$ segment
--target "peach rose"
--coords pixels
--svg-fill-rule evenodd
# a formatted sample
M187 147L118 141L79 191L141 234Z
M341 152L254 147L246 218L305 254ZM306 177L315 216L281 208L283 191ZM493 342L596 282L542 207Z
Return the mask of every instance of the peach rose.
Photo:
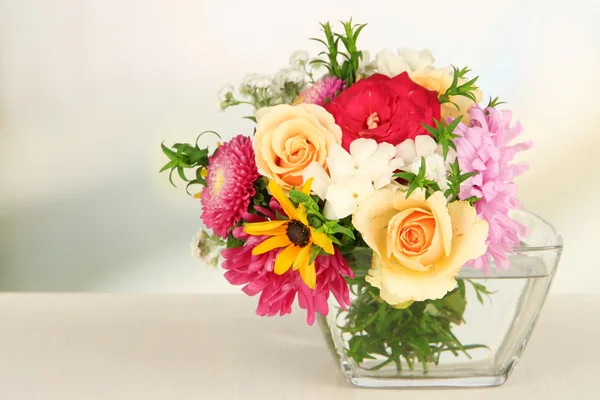
M333 116L320 106L312 104L299 104L294 106L288 105L279 105L261 109L256 112L257 124L257 129L252 142L259 173L272 179L285 190L303 184L303 171L311 162L316 162L327 170L326 163L329 148L335 144L341 144L342 132L340 126L336 125Z
M421 71L408 74L414 82L430 90L437 91L440 95L445 93L450 86L453 80L452 69L448 68L444 68L431 71ZM460 120L468 126L470 122L468 109L475 103L467 97L461 96L452 96L451 101L455 103L459 108L457 109L455 105L451 103L445 103L441 105L441 114L443 121L449 117L456 118L461 115L464 117ZM482 93L479 89L473 92L478 102L482 101ZM461 78L459 81L459 85L467 81Z
M485 253L488 230L487 222L479 218L473 206L464 201L456 201L449 204L441 192L436 192L426 199L424 191L420 189L415 190L408 199L403 188L397 185L388 185L373 194L362 202L353 217L353 223L365 241L374 251L373 263L366 280L379 289L381 298L390 304L397 305L406 302L440 298L456 287L456 277L464 263Z

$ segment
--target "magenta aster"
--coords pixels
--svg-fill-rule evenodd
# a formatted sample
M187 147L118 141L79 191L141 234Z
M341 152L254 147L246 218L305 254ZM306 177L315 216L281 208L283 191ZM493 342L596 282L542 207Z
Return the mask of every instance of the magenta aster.
M326 101L331 100L336 96L336 94L344 89L345 85L345 82L336 77L327 77L316 82L311 86L303 90L293 102L294 105L304 103L315 104L321 106L325 105Z
M519 122L511 126L512 113L508 111L499 111L493 108L482 109L479 105L470 109L470 126L460 123L454 132L461 137L455 140L460 167L463 172L478 172L478 174L469 179L461 185L460 200L475 196L482 198L474 204L478 214L489 223L489 234L487 240L488 250L483 256L469 262L469 266L487 271L488 265L493 259L496 265L505 268L509 267L507 255L520 244L520 236L526 234L526 228L509 217L509 210L521 208L523 204L516 198L518 186L512 181L514 177L526 171L528 167L526 163L511 163L516 153L531 148L531 141L510 145L511 140L518 136L523 130Z
M350 305L349 292L344 276L354 277L353 272L337 248L333 255L320 255L315 259L316 279L316 285L314 290L309 288L301 278L299 271L291 269L280 276L273 271L276 257L282 249L275 249L261 255L253 255L251 250L269 237L257 236L251 236L245 233L242 227L236 227L233 232L234 237L246 242L243 246L224 250L221 255L225 260L221 266L226 270L224 277L233 285L246 285L241 289L250 296L261 293L256 313L261 316L268 316L283 315L291 313L293 303L297 294L299 306L307 311L307 322L310 326L314 323L316 312L327 316L329 309L328 304L329 294L333 294L340 306L345 309ZM245 213L242 219L246 222L260 222L275 218L275 204L271 204L270 209L255 207L263 216Z
M242 135L238 135L218 148L214 154L209 158L207 181L207 187L201 192L201 203L203 207L202 218L207 227L212 228L215 234L223 238L227 237L230 230L237 224L248 209L251 199L255 194L254 183L260 176L258 172L252 147L251 139Z

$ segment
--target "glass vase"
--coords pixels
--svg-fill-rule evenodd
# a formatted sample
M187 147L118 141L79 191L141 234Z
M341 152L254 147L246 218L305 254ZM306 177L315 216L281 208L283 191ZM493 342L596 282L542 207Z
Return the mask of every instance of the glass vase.
M550 288L562 250L562 239L550 224L528 211L520 210L511 216L529 228L528 236L522 239L522 245L509 256L509 268L496 270L492 264L488 273L478 270L463 268L457 280L459 286L440 300L413 303L393 307L379 299L376 293L362 278L368 270L371 254L367 251L353 253L348 258L358 277L350 283L353 304L346 311L330 303L331 311L327 317L319 317L320 328L342 372L351 384L362 387L470 387L495 386L504 383L515 367L528 342Z

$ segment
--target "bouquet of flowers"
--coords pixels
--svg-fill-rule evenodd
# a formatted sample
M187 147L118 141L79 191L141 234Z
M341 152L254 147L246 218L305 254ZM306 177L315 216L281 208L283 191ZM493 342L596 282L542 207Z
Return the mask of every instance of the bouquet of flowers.
M200 199L202 222L213 232L201 230L192 244L193 253L213 265L221 264L226 279L249 296L259 295L257 313L264 317L291 313L295 299L306 312L308 324L313 324L316 314L328 315L331 296L345 315L342 329L351 336L346 351L356 362L383 355L383 365L393 362L437 362L442 351L466 351L478 345L464 346L451 332L452 326L463 323L467 283L475 290L479 299L491 294L483 284L456 278L463 266L483 270L508 267L507 255L519 244L527 229L509 216L511 210L521 207L513 178L527 170L524 163L511 163L515 154L530 147L530 143L509 144L522 132L521 124L511 122L511 112L499 109L498 97L482 105L483 96L468 68L436 67L430 51L383 50L372 59L356 45L364 26L346 22L337 33L329 23L322 24L323 38L313 38L325 47L317 59L302 50L291 54L289 65L271 77L255 74L247 75L237 90L229 84L220 93L220 109L242 105L253 109L247 117L256 124L252 135L239 135L210 149L182 142L162 149L169 160L161 171L177 172L189 187L201 187L193 197ZM403 320L403 329L394 328Z

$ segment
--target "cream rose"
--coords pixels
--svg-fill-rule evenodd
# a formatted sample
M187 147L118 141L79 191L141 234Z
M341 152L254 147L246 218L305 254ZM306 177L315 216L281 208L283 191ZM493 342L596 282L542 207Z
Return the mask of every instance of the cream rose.
M409 74L410 78L416 83L430 90L437 91L440 95L445 93L452 83L453 77L451 68L441 68L443 69L417 71ZM469 109L475 103L469 98L462 96L452 96L451 101L455 103L458 107L451 103L445 103L441 105L441 116L444 121L447 117L456 118L461 115L464 117L460 120L468 126L470 122ZM479 89L474 92L478 104L482 99L482 93ZM467 81L461 78L459 81L459 85Z
M335 144L341 144L342 130L335 122L334 117L322 107L314 104L299 104L294 106L286 105L279 105L261 109L256 112L257 124L257 129L252 142L259 173L272 179L280 185L284 190L288 190L295 186L303 185L303 171L311 162L316 162L327 170L326 161L329 148Z
M488 233L488 223L477 216L476 211L468 202L458 201L447 204L446 199L441 192L436 192L426 199L424 190L416 189L407 200L404 188L394 185L388 185L373 194L362 202L353 217L353 223L365 241L374 251L373 263L366 280L379 289L381 298L390 304L397 305L406 302L440 298L456 287L456 276L464 263L485 253Z

